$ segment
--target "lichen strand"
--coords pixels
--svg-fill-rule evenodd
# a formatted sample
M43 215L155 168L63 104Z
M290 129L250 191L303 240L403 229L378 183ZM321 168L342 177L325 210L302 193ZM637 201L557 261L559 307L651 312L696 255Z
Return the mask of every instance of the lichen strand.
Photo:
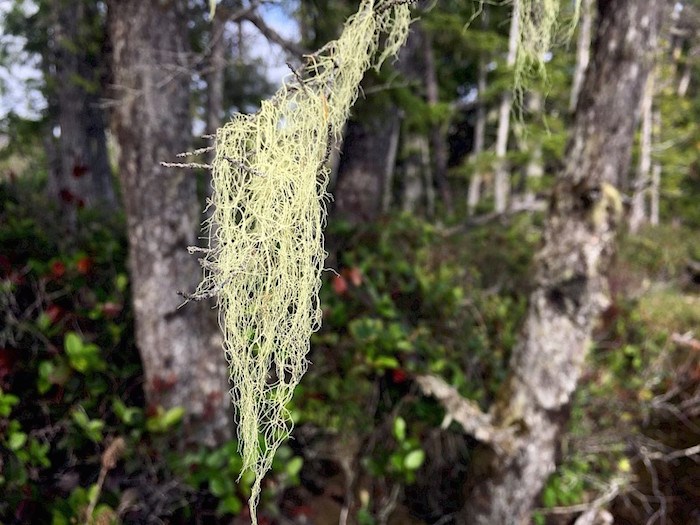
M209 236L209 249L202 260L205 276L196 293L202 296L216 294L226 355L230 365L233 401L237 408L238 436L244 471L250 470L256 475L249 504L254 524L263 475L270 469L275 451L291 432L291 419L286 407L307 366L310 335L320 327L321 313L318 296L324 259L323 232L328 171L326 163L330 138L338 136L358 93L360 80L370 67L379 68L385 59L396 54L405 41L411 20L408 3L394 0L363 0L357 13L348 20L340 37L306 59L303 68L288 77L278 92L253 115L237 115L216 133L216 155L213 164L213 212L206 226Z
M519 36L518 41L518 49L514 71L514 83L516 95L521 95L523 89L531 79L531 74L544 77L546 72L545 67L547 53L551 52L554 46L557 35L563 34L564 40L568 40L571 36L578 20L581 0L575 0L571 3L572 11L568 17L562 11L562 0L512 0L514 7L514 16L518 17Z

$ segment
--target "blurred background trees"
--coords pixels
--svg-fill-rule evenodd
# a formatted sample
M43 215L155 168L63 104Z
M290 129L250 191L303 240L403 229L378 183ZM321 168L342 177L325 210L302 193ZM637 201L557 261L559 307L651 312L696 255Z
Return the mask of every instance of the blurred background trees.
M249 478L236 485L239 469L223 361L212 303L182 303L177 291L191 292L201 272L185 247L196 243L209 186L206 170L163 168L160 163L210 143L206 137L234 111L252 112L304 53L335 37L357 2L223 0L210 21L208 2L6 0L0 1L0 482L2 523L140 522L244 522ZM574 157L565 147L583 112L594 106L585 78L596 59L591 42L611 43L599 27L616 2L584 0L576 35L547 54L547 76L513 101L509 35L514 4L443 1L418 3L411 39L396 62L369 76L335 155L328 229L329 273L323 290L324 328L312 339L312 366L291 408L297 424L294 440L282 449L265 489L262 518L275 523L457 523L468 494L486 490L491 455L418 386L417 377L438 377L476 407L507 406L510 360L543 278L543 255L535 259L552 195L573 193L555 182ZM697 466L692 460L700 440L700 341L700 261L699 2L664 2L658 38L649 42L654 65L638 99L627 91L610 111L623 113L631 145L630 167L616 174L625 211L619 253L606 273L611 301L594 327L579 390L556 414L563 446L550 450L557 469L533 489L534 523L588 523L612 513L616 523L690 523L698 519ZM617 101L622 78L604 99ZM207 163L207 153L187 159ZM535 369L524 365L521 378Z

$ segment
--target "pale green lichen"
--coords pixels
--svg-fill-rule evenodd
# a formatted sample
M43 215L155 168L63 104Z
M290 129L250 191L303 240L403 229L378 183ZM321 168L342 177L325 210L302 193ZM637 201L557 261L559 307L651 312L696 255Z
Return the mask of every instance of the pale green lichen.
M362 0L358 12L347 21L341 37L305 59L303 67L288 78L278 92L253 115L237 115L216 133L216 153L212 166L213 212L207 224L210 244L202 261L205 275L196 295L216 295L226 355L230 365L233 398L237 411L237 428L244 471L251 470L255 475L249 504L254 524L262 479L270 468L276 450L291 432L291 421L287 406L306 368L311 334L321 326L321 311L318 298L325 255L323 239L329 169L326 165L331 141L339 135L357 95L361 78L370 67L379 68L385 59L396 54L406 39L411 19L407 0Z
M571 12L567 14L567 10L562 8L562 0L512 0L513 10L513 16L517 16L518 30L518 47L514 69L514 84L516 94L520 94L532 75L546 77L546 56L554 50L558 35L563 35L565 40L570 39L579 17L581 0L574 0L565 2L571 6Z

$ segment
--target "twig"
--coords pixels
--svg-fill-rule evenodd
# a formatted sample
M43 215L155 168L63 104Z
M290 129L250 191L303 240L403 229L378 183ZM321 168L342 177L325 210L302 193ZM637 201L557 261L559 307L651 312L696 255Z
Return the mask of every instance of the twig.
M215 150L215 146L206 146L208 147L204 147L191 151L187 152L183 152L176 155L176 157L182 158L186 157L199 155L205 153Z
M231 157L223 155L225 156L221 157L228 161L232 165L241 169L253 175L261 177L265 177L266 175L265 173L254 168L246 165L240 161Z
M115 467L117 462L123 453L126 447L126 443L122 437L117 437L107 448L104 452L101 459L101 468L98 477L97 485L97 490L91 491L92 495L85 511L86 515L85 525L93 525L93 520L92 516L95 510L107 473Z
M213 167L209 164L199 163L181 163L161 162L160 165L164 167L173 168L199 169L205 169L209 170Z

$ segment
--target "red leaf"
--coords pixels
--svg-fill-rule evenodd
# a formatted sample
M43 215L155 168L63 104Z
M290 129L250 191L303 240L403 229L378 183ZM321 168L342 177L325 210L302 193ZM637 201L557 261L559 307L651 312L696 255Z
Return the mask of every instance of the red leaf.
M93 260L89 257L85 256L78 259L76 263L77 271L82 275L87 275L91 271L93 264Z
M352 268L347 268L343 270L343 274L350 282L353 286L358 287L363 283L363 277L361 271L358 267L350 267Z
M408 374L403 369L397 368L398 369L394 369L391 371L392 381L395 383L400 384L404 382L408 379Z
M50 269L51 271L51 275L56 279L60 279L65 274L66 268L65 264L60 261L54 261L51 265Z
M63 317L64 311L60 306L53 304L49 305L45 312L52 324L56 324Z
M335 275L332 282L332 287L334 291L337 295L343 295L347 292L349 287L345 278L341 275Z
M123 308L123 304L112 302L105 302L102 306L102 311L105 316L110 319L116 318L121 312Z

